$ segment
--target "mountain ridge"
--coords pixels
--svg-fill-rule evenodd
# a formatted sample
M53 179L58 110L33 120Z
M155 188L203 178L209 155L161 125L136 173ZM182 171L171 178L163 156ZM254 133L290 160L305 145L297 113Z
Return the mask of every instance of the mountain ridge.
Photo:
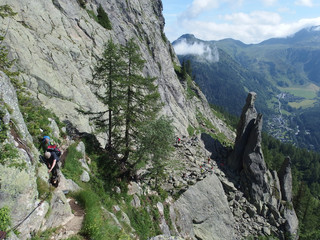
M257 103L257 107L265 114L267 119L265 126L275 134L280 131L280 135L275 136L283 141L289 141L302 147L313 149L320 149L320 145L316 143L320 139L318 135L309 136L309 132L316 132L314 126L310 121L306 121L306 126L302 127L299 118L307 116L309 112L314 115L315 109L319 103L318 92L315 87L314 93L309 89L312 84L319 85L320 81L319 74L320 65L318 60L320 55L319 47L320 37L319 25L304 29L291 36L284 38L276 38L267 40L257 44L245 44L240 41L232 39L225 39L217 41L205 41L197 39L193 36L193 43L200 42L204 46L215 46L220 51L224 51L231 59L224 66L225 70L228 74L224 78L235 86L240 79L244 78L244 89L235 87L231 88L227 86L224 91L233 89L237 89L241 92L248 91L257 91L264 101ZM219 96L214 89L209 90L205 87L211 85L215 78L221 74L218 70L214 70L216 66L202 65L191 54L190 55L177 52L178 56L181 61L190 59L195 69L194 74L200 78L194 80L201 86L211 104L221 105L233 114L239 114L240 108L236 108L230 102L227 96L220 96L219 100L213 100L210 96ZM286 93L281 105L285 114L281 115L277 110L278 100L277 94ZM295 135L296 122L300 122L300 127L310 130L307 132L301 132L297 135ZM271 119L278 119L278 117L284 118L285 123L274 130L274 126L278 125ZM183 41L189 35L182 35L184 36L173 42L174 47L179 46L179 42ZM234 61L239 65L237 72L241 73L238 78L234 71ZM215 84L220 88L224 87L222 79ZM260 79L259 84L254 80L252 78ZM210 71L210 77L205 73ZM242 74L245 70L249 74ZM234 98L233 103L238 101Z

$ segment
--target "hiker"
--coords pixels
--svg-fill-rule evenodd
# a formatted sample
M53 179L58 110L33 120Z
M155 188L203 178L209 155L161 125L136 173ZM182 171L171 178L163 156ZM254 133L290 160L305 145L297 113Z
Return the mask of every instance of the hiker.
M49 170L48 169L48 173L52 172L52 176L51 181L52 185L56 186L57 188L58 180L58 161L60 160L56 153L54 152L50 152L46 151L44 155L46 160L47 166Z
M52 144L50 142L50 137L48 136L44 136L42 139L41 144L40 142L39 150L43 150L42 151L44 154L47 150L47 147Z

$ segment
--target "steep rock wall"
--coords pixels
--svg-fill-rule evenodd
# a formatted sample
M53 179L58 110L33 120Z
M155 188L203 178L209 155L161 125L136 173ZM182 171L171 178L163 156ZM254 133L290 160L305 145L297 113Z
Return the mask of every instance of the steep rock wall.
M113 0L109 1L89 0L86 5L87 10L81 8L77 0L62 0L46 1L31 0L27 2L22 0L4 0L3 4L9 4L17 14L13 19L0 19L0 26L4 31L8 27L5 43L8 47L12 57L17 59L17 67L21 72L21 80L25 81L31 91L45 106L53 111L63 120L68 120L82 132L92 132L93 128L89 123L88 118L79 114L75 109L80 108L87 110L100 110L104 108L91 91L87 81L91 79L97 56L101 55L104 45L108 39L113 39L116 43L125 44L128 39L134 38L141 50L142 56L146 61L144 72L146 76L156 77L161 98L164 103L163 113L173 117L174 123L178 133L188 135L186 130L189 125L197 127L196 112L200 111L215 124L218 130L224 132L232 139L232 133L226 128L222 122L213 115L202 93L199 90L199 98L187 99L185 91L174 72L173 63L178 61L170 45L166 40L163 33L164 21L162 14L162 4L160 0L154 1L143 0L137 1L127 1ZM106 30L91 17L89 16L88 11L96 12L99 3L103 6L112 24L112 30Z

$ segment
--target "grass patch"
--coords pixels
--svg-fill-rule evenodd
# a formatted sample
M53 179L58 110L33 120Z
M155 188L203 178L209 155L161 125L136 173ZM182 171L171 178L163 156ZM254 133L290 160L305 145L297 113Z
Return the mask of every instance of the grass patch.
M306 108L313 107L317 101L315 100L304 100L300 102L289 102L288 105L296 109L302 108Z
M128 205L126 213L127 213L130 219L132 227L135 229L139 236L141 240L146 240L153 236L159 235L161 234L161 230L159 226L160 222L160 215L156 205L157 199L160 197L154 196L149 196L151 197L143 196L141 198L141 207L137 208L132 207Z
M74 196L79 202L86 212L81 233L81 234L90 239L108 240L111 239L121 239L121 235L125 235L121 231L116 225L112 224L109 218L103 212L101 207L100 197L91 190L85 190L75 194Z
M95 14L93 10L90 10L86 9L87 12L89 16L90 17L96 21L97 22L98 22L98 18Z
M46 198L49 203L52 196L52 191L55 189L45 181L39 177L38 176L36 180L38 193L39 195L39 199L43 200L44 199Z
M223 133L219 132L219 131L208 119L204 117L202 113L198 111L196 116L198 121L204 125L204 127L200 127L199 129L201 133L205 133L209 134L212 138L218 141L223 145L226 147L227 146L232 146L233 144ZM213 133L212 131L213 129Z
M57 231L57 228L51 228L53 229L49 229L45 231L41 232L38 233L31 238L31 240L50 240L52 235Z
M0 209L0 231L7 231L11 225L10 210L8 207L3 207L1 208Z
M97 10L98 16L97 14L98 22L99 24L105 28L105 29L110 30L112 29L111 23L108 17L107 13L106 13L101 5L100 4Z
M82 158L82 154L76 150L77 143L75 143L71 145L70 146L67 150L67 154L64 165L61 171L67 179L68 177L76 182L78 182L81 175L83 171L81 164L78 160Z
M317 97L317 93L318 93L320 89L316 85L312 84L310 84L306 86L297 87L293 87L285 88L279 87L279 91L280 90L283 92L287 92L294 95L294 96L301 97L307 99L313 99Z
M195 84L191 77L188 74L186 79L187 81L187 97L188 99L192 99L194 97L200 98L199 97L196 92L195 88Z
M20 109L27 126L28 130L32 137L35 145L39 145L41 140L44 135L52 136L52 130L50 127L50 122L48 118L54 119L57 124L60 128L64 126L64 124L60 122L59 118L51 111L47 109L40 105L38 101L30 97L20 89L22 91L18 91L18 100ZM56 143L60 141L57 139L53 138Z

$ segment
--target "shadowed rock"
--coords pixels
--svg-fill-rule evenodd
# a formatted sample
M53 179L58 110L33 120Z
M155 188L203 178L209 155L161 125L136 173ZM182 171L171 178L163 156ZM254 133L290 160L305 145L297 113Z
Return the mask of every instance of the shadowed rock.
M287 157L283 163L283 164L278 174L280 182L281 191L282 195L282 199L285 201L287 201L291 202L292 200L292 182L291 165L291 161L290 157Z
M227 161L228 165L231 169L235 171L240 172L242 168L242 160L244 151L247 144L248 138L250 134L252 128L254 124L254 122L257 117L257 112L254 106L254 104L256 97L256 93L252 92L250 92L247 97L245 106L243 107L241 116L237 129L237 136L235 142L235 146L234 150L231 154Z
M234 150L228 159L228 164L230 168L236 172L240 173L240 178L241 188L248 200L256 206L260 215L269 217L270 224L274 226L281 226L285 233L282 237L286 239L298 239L298 220L292 204L292 188L291 163L290 158L286 158L278 174L274 171L270 172L267 168L265 163L261 145L262 139L261 135L262 131L262 115L257 113L254 107L254 103L256 96L252 91L248 95L237 130L237 135ZM282 200L286 201L284 205ZM284 237L288 235L290 238Z
M250 131L243 154L242 161L243 171L242 169L241 176L242 186L245 190L245 193L250 200L255 203L261 201L265 201L271 197L265 197L270 195L270 188L269 184L266 180L265 176L267 169L264 159L263 154L261 147L261 141L262 119L262 115L258 113L258 115L250 129Z

